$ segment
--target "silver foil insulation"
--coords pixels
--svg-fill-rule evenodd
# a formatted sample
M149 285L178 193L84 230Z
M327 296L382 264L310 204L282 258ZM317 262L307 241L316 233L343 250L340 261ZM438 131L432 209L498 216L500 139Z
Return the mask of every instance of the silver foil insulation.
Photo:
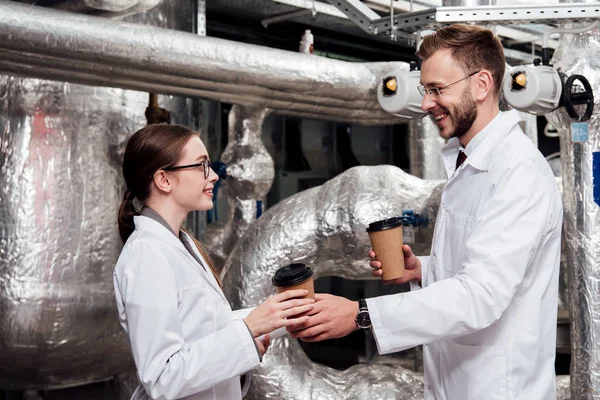
M564 232L567 272L567 294L571 323L571 392L573 400L584 400L600 399L600 221L599 205L594 201L594 184L598 185L600 171L593 169L593 160L599 156L600 142L598 113L600 86L600 34L597 30L584 34L564 34L551 62L555 67L568 76L578 74L585 76L589 81L595 93L595 110L589 122L589 139L584 142L574 142L571 135L571 119L563 108L547 116L560 133L561 149L563 197L565 213Z

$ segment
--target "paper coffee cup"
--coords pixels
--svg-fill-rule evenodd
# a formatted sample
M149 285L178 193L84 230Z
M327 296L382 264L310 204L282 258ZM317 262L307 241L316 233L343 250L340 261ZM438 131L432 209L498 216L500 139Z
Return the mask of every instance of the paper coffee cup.
M376 259L382 263L382 272L383 270L382 280L390 280L403 277L405 268L404 261L404 254L402 249L403 241L402 231L403 221L401 217L395 217L370 223L367 229L372 247L376 255Z
M314 289L313 270L304 264L300 263L294 263L278 269L272 279L272 283L275 287L278 293L280 293L288 290L299 289L305 289L310 292L302 298L315 298Z

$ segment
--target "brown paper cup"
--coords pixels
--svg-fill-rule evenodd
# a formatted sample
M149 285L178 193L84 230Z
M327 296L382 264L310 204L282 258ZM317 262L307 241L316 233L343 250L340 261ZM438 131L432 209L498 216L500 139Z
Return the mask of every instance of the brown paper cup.
M376 259L382 263L382 272L383 270L382 280L391 280L403 277L405 269L404 260L404 254L402 248L403 241L402 230L402 224L391 228L386 228L382 230L368 230L369 238L373 249L376 254Z
M305 289L309 291L309 293L301 298L308 298L315 299L314 286L314 281L312 276L303 282L292 286L276 286L277 293L281 293L285 291L297 289Z
M295 289L305 289L310 292L306 295L302 297L315 299L314 290L313 270L304 264L298 263L294 263L278 269L272 279L272 283L278 293Z

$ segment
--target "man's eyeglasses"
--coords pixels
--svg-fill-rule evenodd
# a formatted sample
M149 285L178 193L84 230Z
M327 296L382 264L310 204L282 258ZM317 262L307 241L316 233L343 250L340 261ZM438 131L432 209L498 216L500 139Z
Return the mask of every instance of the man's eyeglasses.
M432 97L438 97L441 95L441 91L446 89L451 86L457 83L467 79L482 71L476 71L463 78L449 84L441 88L434 87L430 88L428 88L420 84L417 88L419 92L422 96L428 95Z
M211 166L211 161L207 159L208 160L201 161L200 163L178 166L168 167L162 168L162 170L167 171L174 171L189 168L203 169L205 179L209 179L208 178L210 174Z

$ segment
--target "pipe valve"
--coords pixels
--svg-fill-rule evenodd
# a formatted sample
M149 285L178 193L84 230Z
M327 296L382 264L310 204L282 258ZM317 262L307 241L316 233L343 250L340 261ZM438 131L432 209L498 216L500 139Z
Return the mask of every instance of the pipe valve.
M378 102L385 111L399 117L411 119L418 119L427 114L421 108L422 98L417 88L420 83L420 71L412 67L410 71L403 71L399 69L390 72L381 79L377 89Z
M505 77L503 84L503 90L506 101L512 108L535 115L544 115L560 107L564 107L570 117L581 122L589 120L593 112L594 98L593 91L588 80L583 75L573 75L568 77L549 65L541 65L537 64L517 67ZM582 111L578 110L580 105L585 105Z

